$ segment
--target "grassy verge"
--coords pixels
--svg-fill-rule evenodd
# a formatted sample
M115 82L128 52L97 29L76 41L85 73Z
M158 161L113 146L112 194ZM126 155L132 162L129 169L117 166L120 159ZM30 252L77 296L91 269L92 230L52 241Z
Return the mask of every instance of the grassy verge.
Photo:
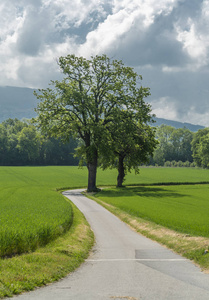
M36 288L58 280L74 270L87 258L89 252L94 242L94 238L93 233L84 217L78 209L72 204L74 216L73 223L69 231L43 248L40 248L32 253L22 255L7 259L0 259L0 298L9 297L13 295L32 290Z
M201 267L202 271L209 273L209 255L207 252L209 249L209 238L204 237L192 236L188 234L181 233L167 228L148 220L138 217L132 215L117 207L99 199L95 195L86 195L107 209L126 223L134 230L139 233L151 239L156 241L172 250L181 255L191 260L196 264Z

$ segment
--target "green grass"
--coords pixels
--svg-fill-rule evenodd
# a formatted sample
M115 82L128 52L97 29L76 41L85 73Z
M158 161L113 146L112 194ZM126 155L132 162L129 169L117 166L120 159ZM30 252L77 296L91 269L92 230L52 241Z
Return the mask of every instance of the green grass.
M147 167L145 167L140 169L140 174L136 176L133 173L127 176L127 180L125 181L125 185L133 185L148 184L146 185L154 184L177 183L175 184L182 183L195 183L208 182L209 184L209 170L205 169L193 168L172 168L158 167L160 168L152 167L145 168Z
M56 190L78 187L85 187L87 182L87 168L83 168L62 166L63 167L0 167L0 203L1 207L0 214L0 257L10 256L27 252L33 251L37 248L46 244L69 229L72 222L72 214L71 207ZM126 185L170 183L197 182L209 181L209 171L207 170L188 168L151 168L141 168L139 176L133 173L127 175ZM144 196L150 200L140 205L140 214L156 222L181 231L187 225L191 232L197 234L202 233L207 234L207 222L195 225L201 229L194 229L189 222L189 217L179 225L177 220L172 216L171 204L162 206L162 201L165 201L166 191L161 188L162 192L154 193L153 197ZM99 169L98 174L97 184L101 186L110 185L115 185L117 174L117 170L111 170L103 171ZM138 210L136 199L131 208L127 208L134 213L134 206L137 212ZM161 199L161 203L155 202L155 195L158 195L157 200ZM160 216L165 213L169 218ZM156 205L161 206L157 208L158 214L155 210ZM145 215L148 209L150 215ZM190 220L193 220L193 216L190 216ZM130 193L134 190L127 190ZM170 190L170 194L175 192ZM193 192L197 191L194 187ZM175 203L179 205L175 199ZM162 208L162 214L160 214Z
M6 187L33 186L41 186L53 189L52 190L73 187L87 187L87 171L86 167L81 168L65 166L50 166L48 167L0 167L0 187ZM128 174L126 177L125 185L153 184L162 183L167 183L171 182L176 183L183 183L188 182L192 183L201 182L209 182L209 170L194 168L168 168L142 167L140 170L140 174L137 175L133 172ZM98 168L97 184L102 186L109 185L116 185L117 172L115 169L103 171Z
M83 186L86 179L86 170L82 170L77 168L61 167L0 167L0 257L7 257L32 251L39 247L44 245L61 235L68 230L72 222L72 209L70 203L66 201L62 195L56 192L56 189L64 186Z
M209 202L208 198L209 192L209 185L182 185L178 186L174 185L175 186L157 186L135 187L129 187L122 189L117 189L115 188L102 190L96 197L128 213L133 216L142 218L163 226L177 231L195 236L209 237Z

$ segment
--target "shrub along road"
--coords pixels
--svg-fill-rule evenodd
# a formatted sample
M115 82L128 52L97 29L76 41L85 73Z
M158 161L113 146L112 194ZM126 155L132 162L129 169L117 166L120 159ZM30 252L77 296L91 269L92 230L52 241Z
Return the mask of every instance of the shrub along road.
M67 197L83 212L91 226L96 238L96 244L90 256L82 266L76 271L64 279L56 283L29 293L15 297L19 300L56 300L60 299L65 300L81 300L120 299L143 300L158 299L165 300L185 299L183 300L200 299L209 299L209 275L203 273L194 264L169 250L133 231L116 217L98 204L82 195L80 190L75 190L62 193Z

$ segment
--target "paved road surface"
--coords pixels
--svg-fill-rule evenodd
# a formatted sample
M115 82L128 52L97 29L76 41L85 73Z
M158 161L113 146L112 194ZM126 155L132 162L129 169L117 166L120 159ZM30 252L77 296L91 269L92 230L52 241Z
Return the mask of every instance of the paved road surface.
M203 274L198 267L193 264L156 243L134 232L126 225L113 215L95 202L81 195L79 190L64 192L64 195L70 199L85 215L95 234L96 240L96 244L91 255L80 268L61 281L35 291L15 297L18 300L107 300L112 299L121 300L174 300L178 299L187 300L209 300L209 275Z

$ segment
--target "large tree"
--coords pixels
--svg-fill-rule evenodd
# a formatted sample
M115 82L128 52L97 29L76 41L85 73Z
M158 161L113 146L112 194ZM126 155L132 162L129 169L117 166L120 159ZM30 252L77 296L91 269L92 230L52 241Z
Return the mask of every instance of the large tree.
M82 57L77 57L74 55L69 55L58 59L58 64L64 75L63 81L51 81L51 87L46 89L40 90L34 93L40 101L36 110L38 114L37 121L44 132L51 136L58 137L66 140L72 135L81 139L82 144L78 152L84 156L88 170L88 191L92 191L96 190L96 176L99 154L107 146L106 141L109 125L120 111L137 111L140 107L139 102L145 97L149 95L149 88L142 88L139 84L142 78L131 67L127 67L120 61L112 60L105 55L92 57L88 60Z

